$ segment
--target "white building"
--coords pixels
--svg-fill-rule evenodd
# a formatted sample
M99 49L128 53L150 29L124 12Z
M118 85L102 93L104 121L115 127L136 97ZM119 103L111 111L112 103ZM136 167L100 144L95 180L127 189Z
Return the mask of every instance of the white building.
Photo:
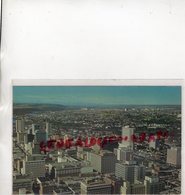
M143 165L137 165L135 161L126 161L125 163L121 162L120 163L116 163L115 169L115 173L116 177L121 178L126 181L130 182L131 184L136 182L139 181L143 181L145 176L145 166Z
M113 173L115 172L115 168L116 158L115 154L107 150L101 150L99 153L91 152L91 157L90 155L91 160L92 161L90 161L93 168L97 171L101 173Z
M167 150L167 163L177 166L180 166L181 164L181 148L179 147L173 147Z
M16 122L16 132L24 132L25 126L24 119L17 119Z
M119 145L119 148L125 148L133 150L134 146L134 141L133 143L132 137L134 133L134 128L130 128L129 126L126 126L122 128L122 136L123 140L122 141ZM127 138L125 141L124 138L127 137Z

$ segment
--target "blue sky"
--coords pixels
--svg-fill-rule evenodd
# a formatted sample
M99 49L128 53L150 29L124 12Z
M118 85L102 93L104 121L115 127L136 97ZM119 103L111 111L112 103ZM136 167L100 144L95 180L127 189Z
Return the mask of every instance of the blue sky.
M181 86L14 86L13 89L13 103L45 103L66 105L73 106L73 105L80 106L106 105L181 105Z

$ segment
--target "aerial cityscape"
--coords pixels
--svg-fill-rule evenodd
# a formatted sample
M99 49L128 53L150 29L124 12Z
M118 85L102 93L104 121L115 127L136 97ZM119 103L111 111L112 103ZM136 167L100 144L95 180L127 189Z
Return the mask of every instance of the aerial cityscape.
M12 164L13 178L13 194L42 194L65 195L71 194L75 195L82 194L181 194L181 86L13 86L13 128L12 132L13 152L13 160Z

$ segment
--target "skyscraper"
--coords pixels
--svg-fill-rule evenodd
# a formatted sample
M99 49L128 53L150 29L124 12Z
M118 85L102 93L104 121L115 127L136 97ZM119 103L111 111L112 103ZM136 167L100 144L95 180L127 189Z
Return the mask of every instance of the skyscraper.
M39 143L43 141L45 141L43 142L47 141L47 135L46 131L42 130L36 130L35 133L35 143Z
M145 194L145 187L143 183L142 182L138 182L134 184L132 184L129 182L123 182L123 186L121 186L121 194L126 194L124 195L129 194Z
M179 167L181 164L181 148L179 147L173 147L169 149L167 149L167 163L174 165Z
M24 132L25 124L24 120L22 117L21 119L17 119L16 122L16 132Z
M36 124L32 124L32 132L29 133L34 134L35 134L35 131L40 129L40 126Z
M49 122L46 122L45 130L46 134L46 140L48 140L51 134L51 127L49 126L51 126Z
M126 161L125 163L121 162L120 163L116 163L115 171L115 175L120 178L121 178L126 181L130 182L132 184L138 181L143 181L145 174L145 167L142 165L138 165L137 166L136 161Z
M163 183L159 182L159 180L158 176L145 176L144 184L145 186L145 194L159 194L160 192L163 188Z
M25 127L24 119L22 117L21 119L17 119L16 122L16 126L17 140L18 143L23 144L25 140L26 139L24 139L26 134L25 133L24 131Z
M124 148L117 148L119 149L115 149L115 150L117 154L116 157L117 155L117 160L122 161L129 161L133 159L133 150L128 149Z
M101 173L114 173L115 171L115 169L116 157L114 153L106 150L102 150L98 153L92 152L90 153L91 157L91 161L90 161L93 168L97 171Z
M134 133L134 128L130 128L129 126L124 126L122 129L122 136L123 140L122 141L119 145L119 148L125 148L133 150L134 146L134 144L132 138L132 137ZM125 138L127 139L124 139Z

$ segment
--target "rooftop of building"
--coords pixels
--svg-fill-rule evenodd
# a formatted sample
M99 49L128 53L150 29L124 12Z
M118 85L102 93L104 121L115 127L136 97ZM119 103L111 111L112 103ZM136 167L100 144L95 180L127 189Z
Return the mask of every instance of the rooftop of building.
M80 163L75 161L73 162L66 162L54 163L50 164L58 170L66 168L74 168L72 167L76 168L81 167Z
M102 178L94 178L88 179L90 178L84 179L86 180L81 183L84 183L86 185L90 186L103 185L107 184L111 184L111 182L107 180L106 179L101 177Z
M116 155L112 152L108 150L102 150L98 151L91 151L91 153L101 156L114 156Z
M121 161L116 163L117 164L119 164L127 166L130 165L137 165L137 162L135 161L123 161L125 162Z
M65 185L61 186L56 186L54 189L55 192L58 193L62 193L62 194L66 193L70 193L70 191L72 195L73 192L70 190L72 189L68 189L70 188L66 185L64 186Z
M37 179L41 182L46 182L50 181L50 179L45 177L38 177Z
M15 178L14 180L13 178L13 183L18 183L31 182L33 180L29 178Z

